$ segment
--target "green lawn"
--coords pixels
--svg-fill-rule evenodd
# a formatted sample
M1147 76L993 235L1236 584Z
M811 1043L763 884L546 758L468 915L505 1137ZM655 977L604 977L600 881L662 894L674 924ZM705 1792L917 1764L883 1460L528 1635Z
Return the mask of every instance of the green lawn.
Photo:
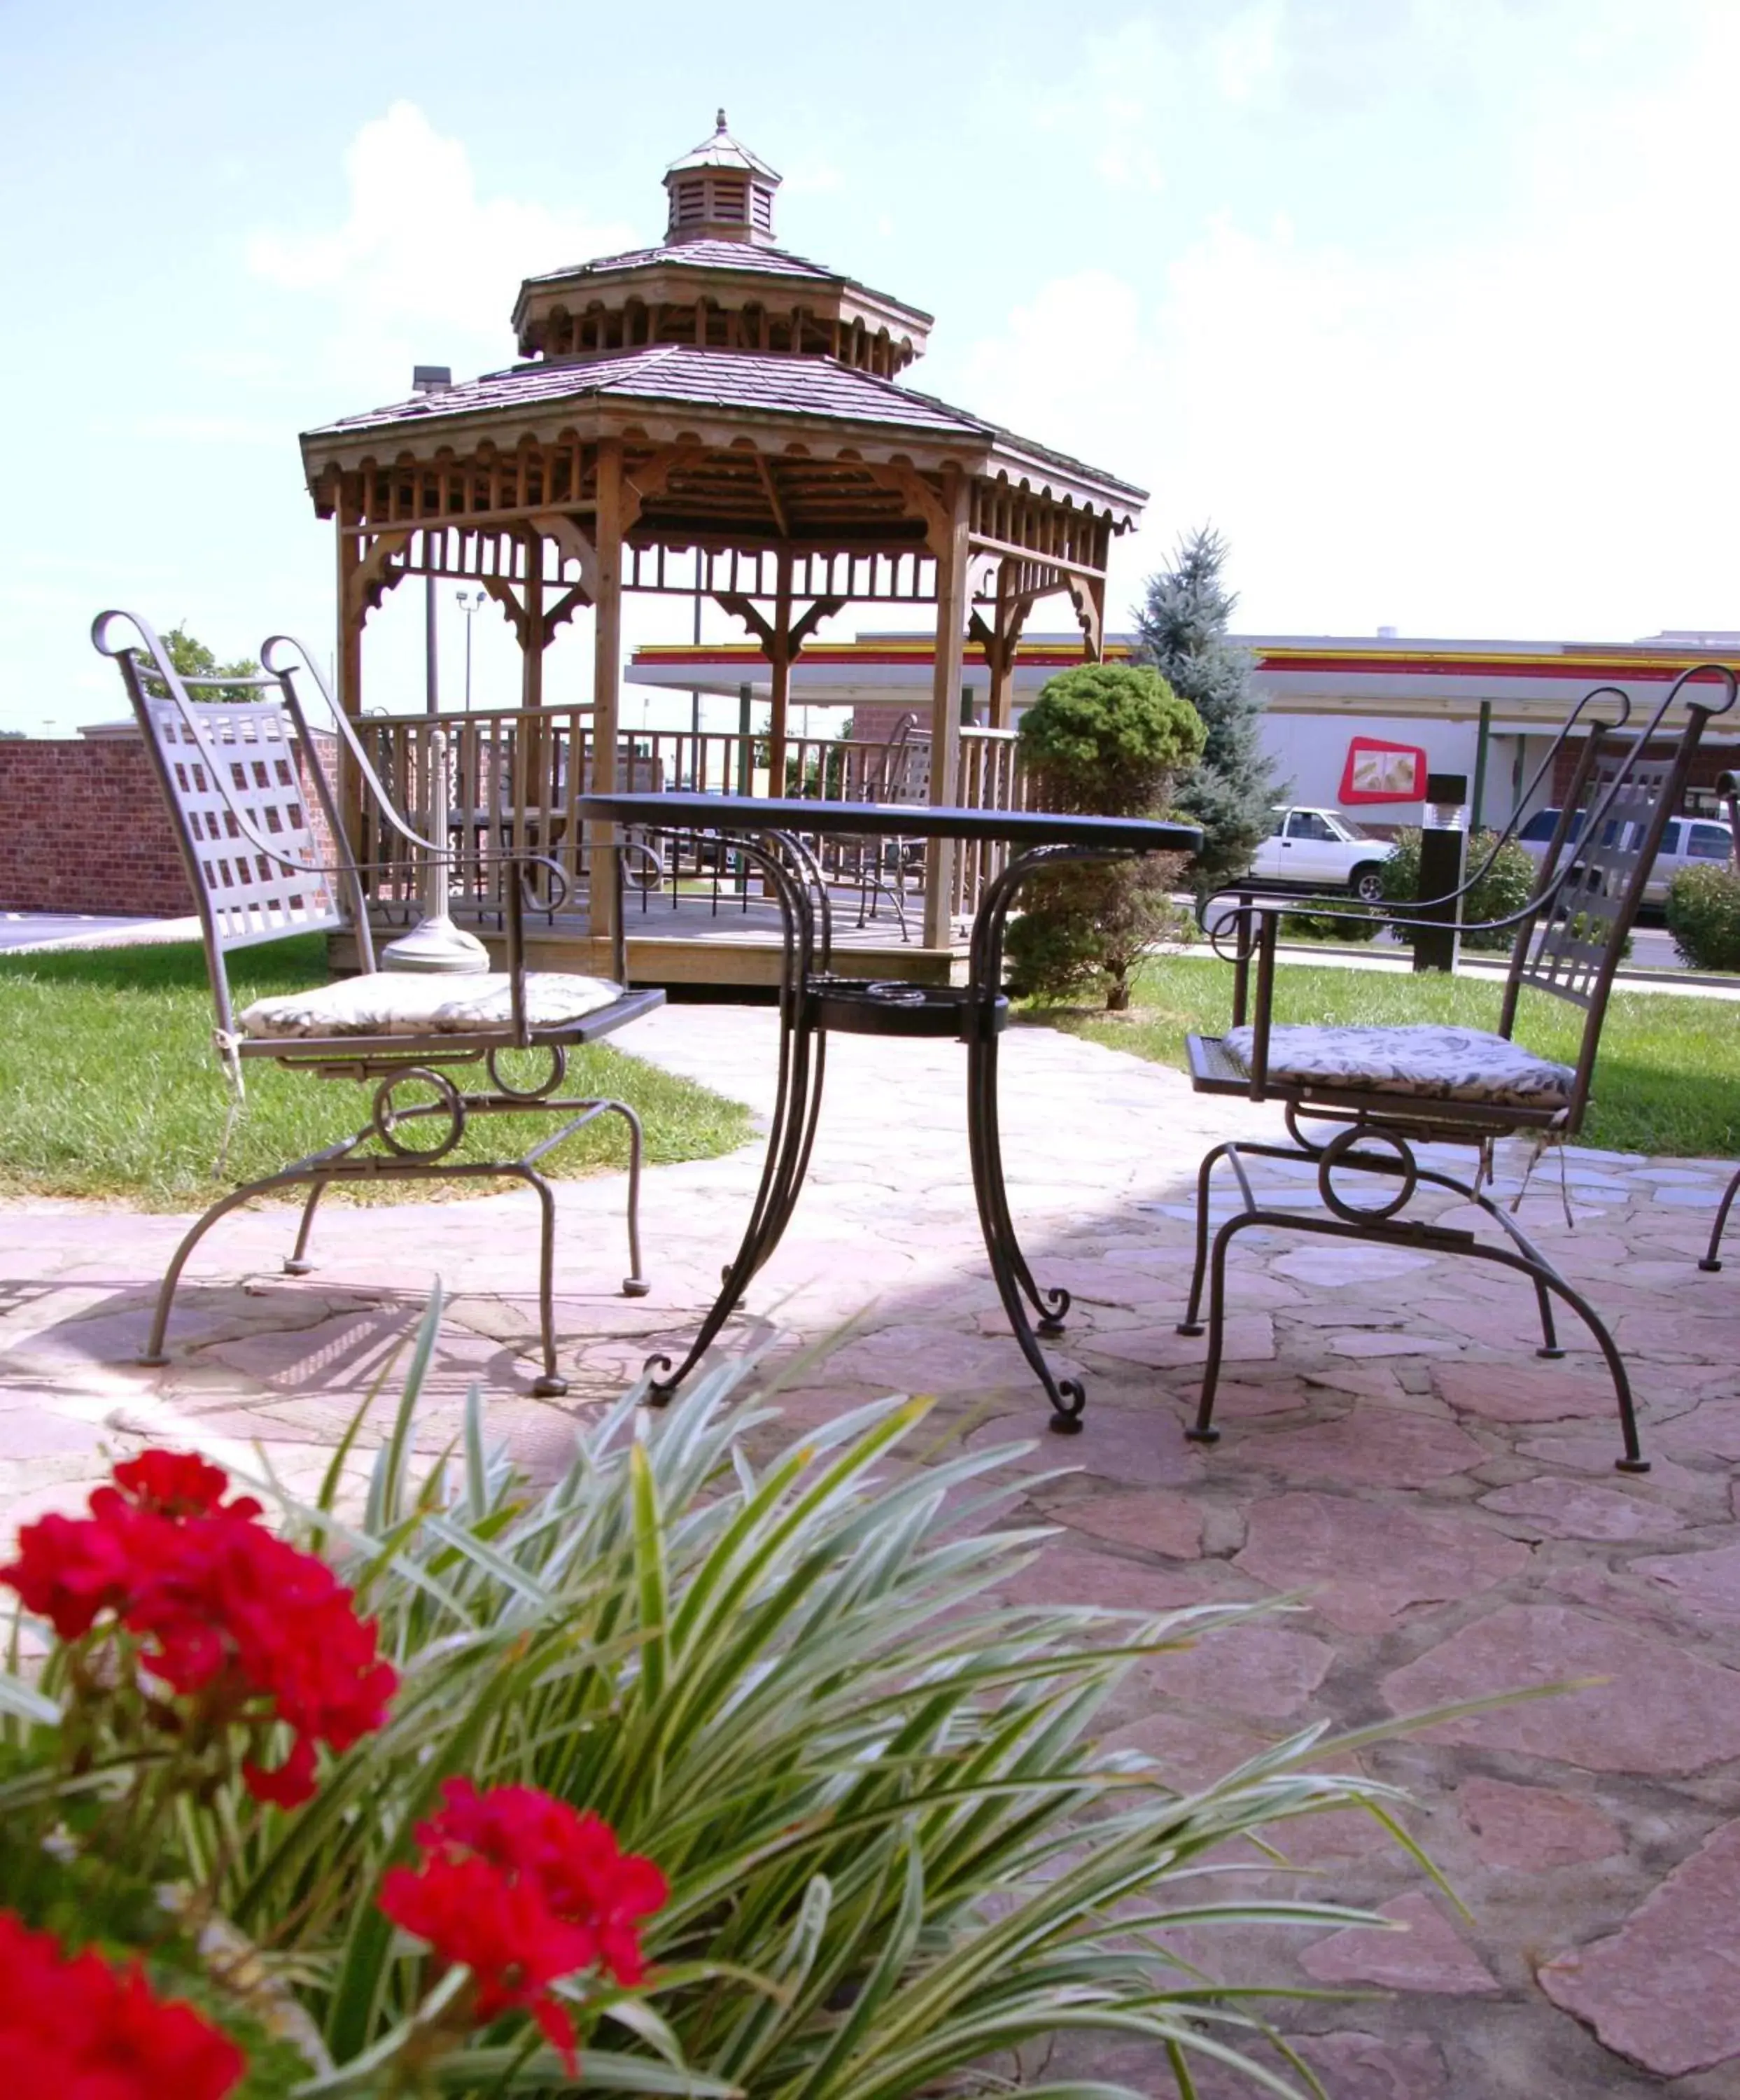
M1740 1154L1740 1004L1645 992L1617 993L1610 1003L1583 1142L1597 1147L1669 1156L1732 1158ZM1502 986L1490 981L1283 963L1277 969L1275 1012L1277 1021L1377 1026L1430 1020L1487 1028L1496 1026ZM1231 1022L1231 968L1212 958L1160 957L1143 968L1130 1010L1124 1016L1036 1009L1037 1016L1100 1043L1183 1069L1186 1033L1218 1034ZM1526 991L1516 1035L1539 1054L1575 1061L1583 1011L1542 994Z
M148 1209L180 1209L204 1205L214 1193L212 1171L223 1128L228 1093L211 1045L213 1013L201 952L195 944L178 944L0 958L0 1193L123 1198ZM752 1125L747 1109L610 1047L574 1052L565 1092L621 1097L643 1117L650 1159L664 1162L720 1155L748 1140ZM247 1101L229 1150L228 1177L240 1180L268 1172L360 1127L368 1119L369 1094L363 1087L289 1073L263 1060L247 1065ZM232 955L232 990L238 1008L265 992L304 990L324 976L324 940L311 935ZM546 1172L580 1176L626 1163L626 1138L620 1118L606 1117L544 1159ZM512 1156L550 1128L548 1116L482 1118L468 1132L456 1158ZM415 1200L446 1189L407 1183L381 1185L372 1200ZM454 1193L485 1193L508 1185L482 1180L449 1185Z

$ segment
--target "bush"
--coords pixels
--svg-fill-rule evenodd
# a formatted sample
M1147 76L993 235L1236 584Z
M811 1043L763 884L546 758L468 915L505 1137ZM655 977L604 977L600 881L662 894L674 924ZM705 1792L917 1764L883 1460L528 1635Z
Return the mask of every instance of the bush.
M1460 902L1458 915L1465 922L1500 920L1521 910L1527 902L1537 878L1538 868L1526 850L1512 839L1502 847L1491 867ZM1418 901L1421 836L1419 827L1407 827L1397 833L1394 852L1382 865L1383 897L1385 903L1406 907ZM1514 927L1492 932L1463 935L1463 946L1471 950L1507 953L1514 943ZM1499 835L1485 827L1473 834L1469 843L1466 866L1469 871L1478 867L1496 845ZM1404 940L1411 935L1406 925L1398 929Z
M1740 870L1713 863L1681 870L1672 879L1667 899L1666 921L1681 960L1691 968L1720 971L1740 971Z
M334 1510L343 1449L314 1508L280 1497L282 1523L302 1549L333 1559L398 1681L377 1727L323 1750L302 1803L281 1807L200 1712L198 1781L162 1813L166 1698L141 1709L116 1670L86 1678L54 1646L37 1685L0 1675L0 1900L35 1931L89 1914L73 1880L108 1892L107 1940L173 1960L252 2056L262 2027L284 2035L324 2094L400 2092L415 2061L455 2100L572 2091L546 2032L576 2016L588 2090L715 2096L804 2093L811 2100L1006 2089L986 2063L1066 2030L1164 2046L1187 2092L1186 2058L1201 2051L1236 2072L1257 2031L1246 1988L1218 1996L1194 1961L1202 1926L1280 1917L1269 1896L1200 1914L1206 1876L1241 1874L1248 1842L1297 1817L1357 1805L1390 1821L1390 1789L1303 1768L1337 1752L1315 1729L1261 1753L1218 1781L1178 1791L1148 1757L1095 1743L1095 1722L1143 1661L1250 1615L1242 1605L1164 1614L1001 1603L994 1589L1028 1563L1045 1532L982 1528L1007 1494L990 1485L1030 1444L888 1463L919 1428L925 1402L884 1401L804 1429L751 1459L744 1440L774 1418L739 1398L746 1367L722 1365L653 1417L632 1391L579 1436L570 1465L540 1492L488 1446L475 1388L458 1448L419 1485L409 1476L416 1388L435 1344L437 1300L359 1516ZM482 1791L538 1788L562 1809L496 1796L542 1845L561 1815L589 1811L657 1868L636 1873L647 1974L512 1984L492 2001L463 1968L434 1974L403 1873L475 1803L456 1777ZM1305 1896L1280 1918L1309 1931L1377 1921ZM290 2076L251 2077L236 2100L286 2093ZM183 1890L184 1931L151 1898ZM126 1858L79 1858L104 1832ZM125 1915L117 1872L142 1899Z
M1380 922L1363 906L1328 904L1319 911L1283 914L1279 929L1283 937L1310 941L1333 941L1352 943L1373 941L1380 929Z
M1024 770L1042 805L1064 812L1151 818L1165 811L1176 778L1201 753L1205 733L1197 712L1148 667L1086 665L1051 678L1020 723L1020 751ZM1132 861L1065 866L1043 871L1028 883L1008 936L1011 986L1021 995L1053 1001L1102 990L1109 1008L1128 1007L1130 973L1144 955L1163 941L1183 937L1188 917L1171 899L1184 863L1180 855L1157 855Z

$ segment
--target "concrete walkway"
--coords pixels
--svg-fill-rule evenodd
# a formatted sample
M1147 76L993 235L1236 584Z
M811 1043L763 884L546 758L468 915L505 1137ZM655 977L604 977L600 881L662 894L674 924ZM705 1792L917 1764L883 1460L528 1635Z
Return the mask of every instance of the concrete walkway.
M1611 1396L1582 1335L1562 1364L1536 1361L1531 1293L1484 1264L1253 1233L1240 1242L1222 1443L1206 1454L1183 1441L1203 1345L1175 1335L1187 1279L1194 1162L1215 1137L1277 1127L1266 1110L1195 1099L1180 1076L1045 1029L1020 1028L1007 1039L1006 1151L1035 1270L1077 1297L1059 1359L1089 1381L1086 1433L1053 1440L986 1276L968 1179L956 1047L837 1040L813 1176L786 1244L755 1287L736 1336L808 1351L786 1404L800 1421L894 1390L936 1392L942 1419L975 1441L1033 1432L1041 1445L1009 1485L1061 1529L1014 1594L1145 1607L1302 1593L1306 1604L1148 1668L1111 1720L1116 1742L1143 1746L1187 1785L1317 1717L1352 1726L1531 1683L1601 1681L1367 1753L1367 1768L1416 1794L1414 1827L1470 1910L1461 1918L1379 1833L1348 1816L1303 1826L1292 1844L1318 1891L1381 1907L1410 1930L1293 1936L1268 1928L1204 1938L1203 1958L1222 1976L1394 1994L1280 2010L1337 2100L1597 2100L1740 2095L1740 1558L1733 1466L1740 1452L1740 1229L1728 1273L1695 1268L1725 1165L1574 1153L1566 1229L1557 1169L1544 1169L1522 1213L1613 1318L1636 1377L1653 1473L1620 1477ZM526 1195L324 1215L313 1277L281 1277L289 1218L263 1211L218 1229L181 1303L166 1371L134 1368L152 1285L183 1222L48 1202L0 1208L0 1488L11 1520L80 1502L112 1453L157 1436L249 1460L256 1438L291 1482L311 1485L342 1425L389 1365L438 1273L450 1309L421 1440L444 1444L472 1379L526 1464L553 1468L588 1406L691 1330L742 1227L760 1164L755 1151L650 1173L645 1217L654 1295L625 1301L618 1181L563 1187L560 1319L575 1388L564 1403L531 1397L534 1212ZM631 1039L640 1052L767 1109L775 1020L764 1009L665 1008ZM1164 2067L1106 2048L1051 2064L1170 2093ZM1309 1203L1308 1176L1271 1173L1271 1202Z

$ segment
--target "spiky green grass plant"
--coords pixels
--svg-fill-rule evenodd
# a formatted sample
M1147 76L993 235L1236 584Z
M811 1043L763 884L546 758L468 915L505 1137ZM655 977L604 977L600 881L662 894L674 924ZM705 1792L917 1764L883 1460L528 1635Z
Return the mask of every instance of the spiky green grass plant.
M378 1454L363 1507L341 1508L341 1450L313 1507L280 1494L289 1529L341 1560L404 1681L386 1728L333 1764L314 1802L289 1815L227 1798L182 1824L165 1877L218 1876L229 1924L318 2023L331 2071L298 2089L306 2096L367 2093L428 1979L372 1900L448 1775L532 1783L600 1813L670 1877L672 1898L645 1935L655 1970L645 1992L610 1998L583 2053L585 2090L755 2095L755 2100L901 2100L924 2093L1004 2091L1018 2055L1059 2035L1151 2041L1189 2097L1192 2065L1215 2058L1266 2092L1318 2092L1302 2066L1290 2078L1249 2060L1262 2000L1200 1974L1179 1952L1178 1935L1264 1921L1321 1931L1367 1917L1324 1903L1240 1899L1236 1841L1275 1839L1292 1820L1357 1804L1394 1828L1385 1789L1300 1768L1338 1748L1307 1733L1195 1792L1176 1792L1149 1761L1096 1745L1096 1717L1139 1661L1212 1635L1244 1610L1205 1607L1161 1616L1001 1602L998 1593L1046 1534L991 1524L1016 1446L946 1456L913 1451L923 1401L883 1401L791 1437L764 1464L751 1458L773 1414L743 1394L744 1366L713 1370L662 1414L628 1395L581 1436L560 1480L535 1491L491 1445L475 1392L459 1448L421 1481L409 1465L416 1396L435 1339L438 1299L424 1323L394 1432ZM474 2099L573 2090L549 2051L509 2032L442 2066L442 2090ZM0 1697L14 1769L55 1687ZM1028 2100L1117 2100L1117 2082L1041 2078Z

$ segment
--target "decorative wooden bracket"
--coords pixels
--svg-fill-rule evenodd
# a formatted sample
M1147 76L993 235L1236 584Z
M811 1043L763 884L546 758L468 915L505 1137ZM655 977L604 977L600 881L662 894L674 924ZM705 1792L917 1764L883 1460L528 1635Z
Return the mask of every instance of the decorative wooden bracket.
M1103 584L1074 572L1066 577L1068 588L1084 638L1085 651L1092 660L1099 661L1103 652Z
M572 587L544 613L542 623L544 646L547 649L553 640L557 629L572 618L576 610L593 602L581 585L577 585Z
M771 662L780 644L777 624L767 618L748 597L733 593L720 593L715 601L731 616L741 620ZM797 656L822 621L839 611L848 601L841 598L821 598L813 601L801 617L790 624L786 638L787 661Z
M359 563L348 577L346 613L359 624L381 604L386 592L402 580L405 571L393 567L393 559L407 546L412 534L408 530L384 532L372 540Z
M993 554L977 553L969 555L966 593L967 602L971 604L976 599L989 599L998 596L1003 565L1003 558Z
M487 576L481 580L484 589L493 600L500 605L513 629L522 650L526 646L527 622L525 607L512 585L501 577Z
M990 668L995 672L1012 662L1023 629L1036 601L1033 595L1000 596L991 621L976 610L970 615L967 630L968 639L982 649Z
M775 628L747 597L733 593L716 594L716 602L729 616L740 620L760 645L764 653L771 660L775 647Z
M918 518L925 524L927 548L940 561L949 558L954 521L938 493L911 467L893 463L861 462L861 469L875 485L901 495L908 513Z
M598 590L597 552L592 539L572 518L564 514L550 513L535 515L529 521L533 529L555 542L563 559L574 561L581 571L578 589L582 594L578 602L596 603Z
M624 474L622 483L622 531L626 534L639 521L644 505L665 492L673 474L704 457L707 448L698 443L664 447L635 470L632 474Z
M791 627L789 638L791 652L795 656L813 636L821 622L839 612L848 602L845 598L830 597L815 599L803 616Z

